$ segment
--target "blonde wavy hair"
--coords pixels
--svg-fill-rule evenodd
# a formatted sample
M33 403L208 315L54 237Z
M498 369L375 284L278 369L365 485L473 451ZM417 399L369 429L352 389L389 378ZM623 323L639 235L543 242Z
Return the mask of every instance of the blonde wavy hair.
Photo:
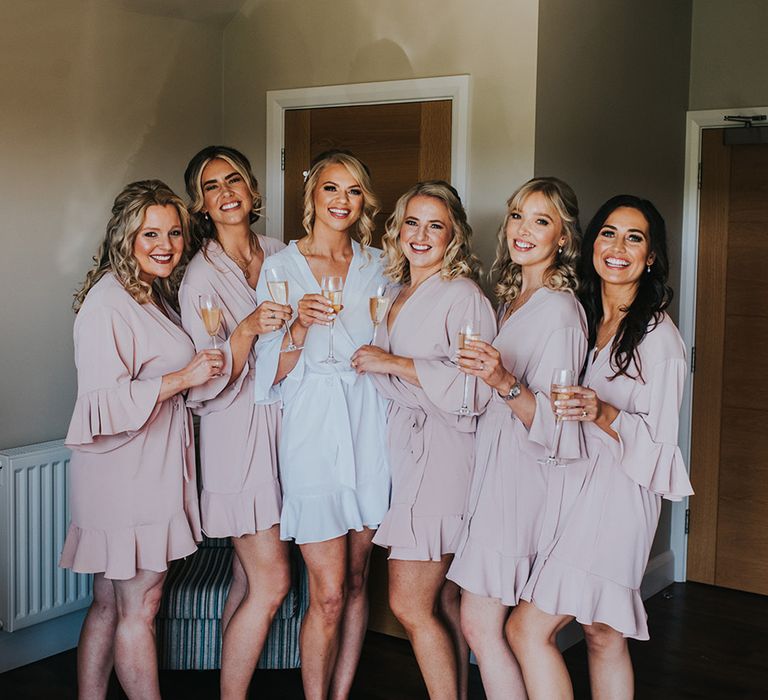
M87 274L82 286L74 295L73 309L77 314L91 288L108 272L112 272L134 299L141 304L149 302L152 296L152 286L140 279L140 266L134 255L134 242L144 222L147 210L152 206L173 206L178 212L184 241L185 257L190 245L188 212L182 200L161 180L145 180L129 184L117 195L112 208L112 215L106 227L106 234L93 259L95 265ZM176 297L184 266L180 263L168 278L155 280L154 286L174 308L179 308Z
M202 186L202 173L206 166L215 159L225 160L241 176L247 185L253 200L253 206L249 215L250 224L259 220L262 207L262 197L258 190L258 183L248 158L238 150L225 146L208 146L197 153L190 161L184 173L185 187L189 200L188 207L192 222L192 244L191 255L206 246L207 240L217 238L214 224L204 212L204 194ZM251 231L251 248L257 247L256 238L257 234Z
M366 165L351 153L343 150L330 150L320 154L313 159L304 185L303 212L302 225L311 243L312 231L315 220L314 194L316 188L319 184L321 172L328 166L338 164L343 165L357 182L363 193L363 210L351 233L352 237L360 243L364 252L371 244L375 227L375 217L380 209L380 202L373 191L370 173Z
M418 183L412 187L398 199L393 213L386 222L386 229L382 241L387 260L384 272L387 277L397 284L408 284L410 280L410 269L408 261L400 245L400 232L406 217L407 206L412 199L418 196L427 196L438 200L445 205L452 225L451 238L445 252L440 272L441 277L447 281L459 277L466 277L478 281L480 274L480 262L471 249L472 230L467 220L467 216L457 191L449 184L442 180L431 180Z
M496 255L491 271L491 277L495 282L494 290L499 302L509 304L520 295L522 284L522 267L511 260L506 234L506 227L512 213L520 209L527 197L534 193L541 193L557 212L562 224L562 236L565 240L555 258L553 264L544 272L543 285L551 290L578 290L577 266L580 252L581 233L577 198L571 187L563 181L554 177L541 177L530 180L517 189L507 201L507 212L498 233L498 241Z

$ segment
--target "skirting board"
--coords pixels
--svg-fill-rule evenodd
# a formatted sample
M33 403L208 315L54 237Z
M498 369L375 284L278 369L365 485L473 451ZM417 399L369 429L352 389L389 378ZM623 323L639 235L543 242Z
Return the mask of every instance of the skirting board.
M73 648L77 646L80 630L87 610L83 609L46 622L41 623L10 633L0 631L0 673L14 669L37 661Z
M645 600L661 591L674 582L674 554L670 549L653 557L648 563L641 586L641 597ZM580 625L574 621L561 631L558 635L558 646L563 651L577 643L583 638L583 633Z

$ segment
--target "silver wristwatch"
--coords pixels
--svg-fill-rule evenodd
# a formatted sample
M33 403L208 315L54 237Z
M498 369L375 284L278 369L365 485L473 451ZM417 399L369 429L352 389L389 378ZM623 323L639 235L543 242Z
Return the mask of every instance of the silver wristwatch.
M520 382L516 379L514 383L510 388L508 393L504 395L497 391L498 396L506 401L513 400L520 396L522 390L522 386Z

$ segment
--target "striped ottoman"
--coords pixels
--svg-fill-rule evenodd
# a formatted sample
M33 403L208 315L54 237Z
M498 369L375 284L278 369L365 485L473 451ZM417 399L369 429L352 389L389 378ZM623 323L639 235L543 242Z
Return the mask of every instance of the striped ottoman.
M219 669L221 664L221 616L230 584L233 549L228 539L209 539L205 538L196 553L185 559L171 562L160 609L156 622L157 639L160 668L170 670L202 670ZM308 605L308 584L306 571L297 548L293 547L292 553L293 585L275 617L259 663L259 668L279 669L300 667L299 634L301 622Z

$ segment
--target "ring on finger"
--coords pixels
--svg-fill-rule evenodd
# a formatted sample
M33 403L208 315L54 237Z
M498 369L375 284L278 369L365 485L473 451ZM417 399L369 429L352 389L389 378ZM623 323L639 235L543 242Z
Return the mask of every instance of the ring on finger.
M581 416L583 418L587 418L588 414L587 410L583 408Z

